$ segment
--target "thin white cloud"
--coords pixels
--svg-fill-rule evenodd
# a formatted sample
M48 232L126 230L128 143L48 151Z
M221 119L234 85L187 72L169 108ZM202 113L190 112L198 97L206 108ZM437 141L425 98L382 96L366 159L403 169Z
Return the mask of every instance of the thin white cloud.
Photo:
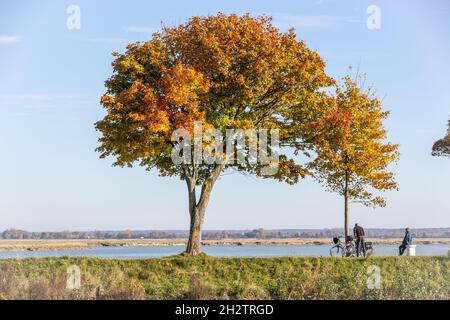
M99 99L87 94L60 94L38 93L40 94L32 93L0 93L0 107L21 107L44 108L71 106L79 106L88 104L97 103Z
M87 37L81 39L84 41L96 43L109 44L121 44L129 42L129 40L121 38L117 38L113 37L112 38L106 37Z
M317 0L316 3L316 5L320 5L327 4L335 3L337 1L335 0Z
M125 29L126 32L135 33L151 33L151 34L157 31L157 28L150 27L136 26L129 26L125 27Z
M23 37L18 35L0 35L0 44L9 44L16 43L22 40Z
M136 40L124 38L114 37L84 37L80 39L83 41L102 44L124 44L136 41ZM157 31L157 29L152 27L136 26L128 26L123 28L126 32L131 33L150 34L150 35Z
M333 28L337 26L343 22L349 22L348 17L333 16L325 15L295 15L283 13L274 13L272 15L274 24L281 29L287 30L293 27L297 29L310 28Z

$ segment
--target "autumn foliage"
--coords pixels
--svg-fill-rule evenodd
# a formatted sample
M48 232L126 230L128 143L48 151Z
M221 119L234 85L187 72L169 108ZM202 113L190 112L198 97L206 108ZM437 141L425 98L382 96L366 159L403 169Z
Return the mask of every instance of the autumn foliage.
M437 156L445 156L450 157L450 119L448 122L448 127L447 132L445 137L435 142L432 148L432 155Z
M162 176L178 176L187 183L191 224L187 254L198 254L200 250L201 230L205 212L213 186L222 172L229 169L293 184L313 170L320 172L340 172L345 167L353 173L352 197L367 200L367 196L356 181L368 182L379 189L395 187L388 173L382 170L384 164L390 162L396 149L375 142L383 138L378 122L372 123L371 117L386 117L378 104L365 114L356 111L358 100L353 101L352 110L345 114L344 92L331 99L324 90L336 82L325 73L325 63L317 52L310 50L303 41L298 40L294 30L284 33L272 26L271 18L219 14L214 16L194 17L184 24L174 27L168 27L154 34L148 42L129 44L125 53L114 53L113 74L106 82L107 91L100 100L107 112L106 116L95 125L101 133L99 151L102 157L113 156L117 166L131 166L136 162L148 169L156 168ZM174 130L181 128L193 133L194 122L202 121L202 129L214 128L224 132L228 129L278 129L282 147L276 175L264 176L260 164L251 163L239 164L226 162L210 164L192 162L175 165L170 156L175 143L170 139ZM301 153L307 157L313 148L318 152L319 157L308 166L294 155ZM345 165L339 159L342 150L352 158ZM354 132L366 125L375 127L369 132L366 128L355 136ZM363 151L355 150L365 142ZM367 168L361 164L365 161L369 162ZM360 109L368 107L366 102ZM197 185L202 189L196 193ZM381 159L387 155L389 160Z
M183 128L192 132L195 121L202 121L204 130L212 127L222 130L229 128L276 128L282 130L282 141L292 141L299 137L295 125L310 113L314 101L320 98L319 88L329 86L334 81L324 73L325 64L317 53L308 49L302 41L298 41L293 31L283 34L273 27L269 17L252 18L248 15L242 16L220 14L216 16L190 18L189 23L173 28L165 28L148 42L130 44L125 54L114 53L116 59L113 63L114 75L106 81L107 93L100 99L107 112L107 116L95 126L103 133L98 150L102 153L102 157L111 155L116 157L116 166L130 165L135 161L148 168L156 167L163 174L176 175L183 174L180 167L173 164L169 156L171 147L170 136L175 129ZM301 167L282 157L286 170L274 177L291 182L296 182L302 173ZM199 176L197 183L203 182L210 168L202 167L200 171L207 170L206 174ZM253 166L239 169L258 174ZM296 122L288 121L295 118Z

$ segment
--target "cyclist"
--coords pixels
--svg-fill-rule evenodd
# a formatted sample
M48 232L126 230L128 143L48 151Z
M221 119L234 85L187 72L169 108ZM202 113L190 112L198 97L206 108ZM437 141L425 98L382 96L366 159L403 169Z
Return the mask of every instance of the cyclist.
M366 249L364 237L365 237L365 233L363 227L359 226L359 224L355 222L355 226L353 230L353 233L356 240L356 249L357 257L359 257L360 251L362 248L363 256L366 256Z

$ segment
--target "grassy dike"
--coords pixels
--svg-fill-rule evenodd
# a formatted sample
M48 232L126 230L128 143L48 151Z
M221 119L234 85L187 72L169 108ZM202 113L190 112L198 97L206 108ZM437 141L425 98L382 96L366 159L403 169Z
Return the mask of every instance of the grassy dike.
M241 258L215 258L204 256L192 258L181 256L135 260L114 260L91 258L51 258L16 260L0 260L0 299L174 299L450 299L450 263L448 257L374 257L367 259L349 259L325 257ZM72 265L80 266L81 273L81 288L75 291L66 289L67 268ZM381 289L371 289L367 288L368 268L372 265L379 266L381 274Z

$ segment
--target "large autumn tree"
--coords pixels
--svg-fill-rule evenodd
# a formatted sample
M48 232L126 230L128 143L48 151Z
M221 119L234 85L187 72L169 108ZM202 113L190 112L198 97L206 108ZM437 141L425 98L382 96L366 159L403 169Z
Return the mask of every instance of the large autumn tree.
M388 116L389 112L383 110L382 103L375 97L371 88L365 91L358 83L349 76L343 79L343 86L336 86L335 93L322 101L322 107L317 120L303 125L302 129L309 132L309 140L317 156L309 163L308 167L315 178L326 186L329 191L337 193L343 197L344 203L344 225L346 240L349 233L349 202L358 202L368 206L385 206L385 200L374 192L383 191L397 188L393 173L388 170L388 166L399 158L398 145L387 142L383 121Z
M220 14L213 16L191 18L187 23L165 29L153 35L149 42L129 44L124 54L114 53L113 74L106 82L107 91L100 100L107 113L103 120L96 123L96 128L102 133L98 150L102 157L113 156L115 166L131 166L136 162L149 170L156 168L162 176L179 176L187 185L190 220L190 232L186 253L193 255L200 254L201 233L206 209L212 189L221 173L229 168L265 178L261 164L248 161L243 164L224 161L211 164L195 161L184 161L177 165L171 160L171 152L177 144L186 142L170 139L174 130L183 129L193 133L194 122L201 122L203 130L214 127L224 133L228 129L278 129L280 142L284 151L291 149L306 151L300 126L312 119L324 96L322 88L329 86L335 82L324 73L325 63L316 52L307 48L304 42L298 40L293 30L283 33L273 27L269 16L257 17ZM306 169L292 159L290 153L280 154L277 173L265 176L289 183L295 183L306 174Z
M445 137L437 141L433 144L432 151L432 155L435 156L445 156L450 157L450 120L449 118L447 132Z

